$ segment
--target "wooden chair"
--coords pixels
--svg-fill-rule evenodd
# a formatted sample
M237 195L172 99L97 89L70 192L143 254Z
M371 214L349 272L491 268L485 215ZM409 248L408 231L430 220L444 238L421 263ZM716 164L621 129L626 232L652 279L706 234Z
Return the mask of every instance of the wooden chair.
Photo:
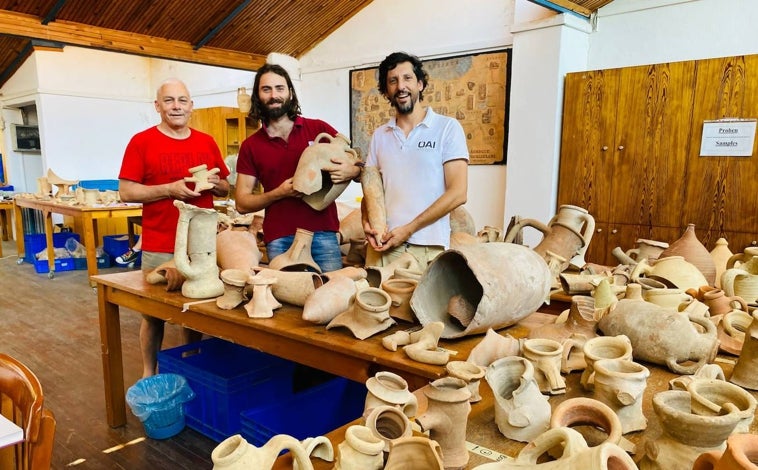
M7 355L0 353L0 411L4 416L18 425L24 430L24 441L12 447L5 449L1 457L9 459L11 464L16 464L10 467L19 470L45 470L50 468L51 462L56 422L53 413L48 409L44 408L44 397L40 382L34 373L22 363ZM8 468L8 462L0 459L0 465L3 469Z

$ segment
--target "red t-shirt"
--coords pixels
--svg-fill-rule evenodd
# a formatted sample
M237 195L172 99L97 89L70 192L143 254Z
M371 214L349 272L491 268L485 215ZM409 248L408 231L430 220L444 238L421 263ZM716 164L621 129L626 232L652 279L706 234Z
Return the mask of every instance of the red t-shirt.
M205 163L209 169L220 168L219 176L224 180L229 174L218 147L211 135L192 129L189 137L185 139L174 139L162 133L154 126L133 136L126 148L118 179L124 179L147 185L156 185L170 183L191 175L188 169ZM142 250L152 252L173 253L179 212L173 204L173 198L166 198L143 204L142 225ZM204 191L201 196L184 202L203 208L213 208L213 196L211 191ZM191 188L193 183L187 183Z
M266 191L275 189L284 181L294 175L302 152L309 146L320 133L327 133L334 137L338 132L328 124L320 120L306 118L297 116L287 142L278 137L271 138L263 127L242 143L238 157L236 170L240 174L250 175L258 179ZM336 204L332 203L321 211L317 211L298 198L287 197L274 202L266 208L263 225L264 241L269 242L284 236L293 235L299 227L313 232L322 231L338 231L339 227Z

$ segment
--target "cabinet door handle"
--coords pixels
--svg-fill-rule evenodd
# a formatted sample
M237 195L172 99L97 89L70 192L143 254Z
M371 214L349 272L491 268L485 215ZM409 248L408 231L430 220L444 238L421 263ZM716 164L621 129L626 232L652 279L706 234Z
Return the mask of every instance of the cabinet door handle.
M618 148L618 150L623 150L624 148L624 146L623 145L619 145Z
M600 228L596 229L597 234L598 233L601 233L602 232L602 228Z
M618 233L618 230L617 229L613 229L611 233L614 234Z
M607 151L608 150L608 146L604 146L600 149L603 151Z
M757 240L753 240L751 244L751 245L755 246L758 245L758 241Z

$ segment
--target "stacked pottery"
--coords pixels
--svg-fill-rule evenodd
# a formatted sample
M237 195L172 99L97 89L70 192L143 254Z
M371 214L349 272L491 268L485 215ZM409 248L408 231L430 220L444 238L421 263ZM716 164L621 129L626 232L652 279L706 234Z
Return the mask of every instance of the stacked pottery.
M702 454L695 460L692 470L754 470L758 469L756 463L756 455L758 455L758 435L750 434L732 434L727 440L726 448L723 452L716 450L710 451Z
M548 429L551 415L550 405L546 397L542 395L534 378L534 368L529 361L521 357L513 355L496 360L487 369L485 377L493 393L494 399L495 421L501 433L507 438L523 442L529 442Z
M672 256L681 256L687 261L696 266L705 277L707 281L707 285L714 285L716 278L716 268L710 253L698 239L695 233L695 225L689 223L682 236L674 242L660 254L660 258Z
M423 432L429 431L430 438L438 442L441 448L444 467L456 469L465 467L469 459L468 451L466 447L466 437L467 421L471 408L469 401L470 395L465 382L459 379L451 377L445 377L432 382L422 390L428 401L427 411L415 419Z
M704 416L693 413L690 392L671 390L658 393L653 398L653 407L661 425L662 434L655 439L649 439L645 445L645 454L639 463L639 470L691 470L694 462L700 454L713 450L719 451L725 449L725 441L740 421L739 413L731 412L717 416Z

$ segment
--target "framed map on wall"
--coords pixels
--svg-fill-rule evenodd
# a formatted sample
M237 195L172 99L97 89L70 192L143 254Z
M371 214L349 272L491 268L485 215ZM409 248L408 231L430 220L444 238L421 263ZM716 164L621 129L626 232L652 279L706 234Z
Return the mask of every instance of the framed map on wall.
M430 106L438 113L456 118L462 125L466 135L471 164L504 164L506 155L510 67L510 49L506 50L422 61L429 76L429 84L423 93L424 99L423 104ZM371 137L375 129L386 122L395 114L388 101L379 93L377 83L378 67L350 70L350 125L352 146L367 156Z

